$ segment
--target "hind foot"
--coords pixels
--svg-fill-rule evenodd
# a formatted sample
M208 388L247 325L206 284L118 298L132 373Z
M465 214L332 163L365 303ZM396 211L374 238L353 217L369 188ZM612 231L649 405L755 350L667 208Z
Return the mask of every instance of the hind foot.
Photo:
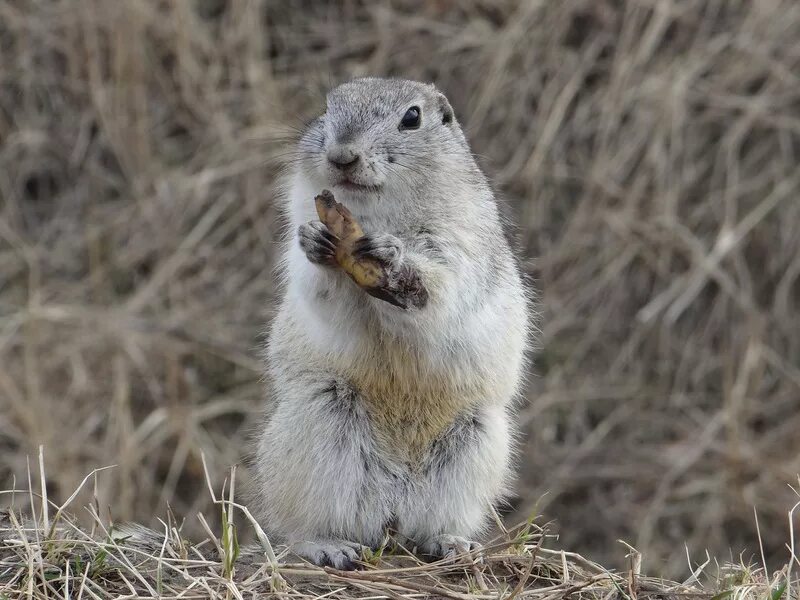
M420 553L435 558L452 558L480 548L480 544L460 536L446 534L442 534L429 539L419 547Z
M343 540L333 539L331 540L321 540L310 542L301 542L290 545L290 551L314 564L322 567L329 566L341 570L355 570L361 568L357 563L361 558L363 546L357 543Z

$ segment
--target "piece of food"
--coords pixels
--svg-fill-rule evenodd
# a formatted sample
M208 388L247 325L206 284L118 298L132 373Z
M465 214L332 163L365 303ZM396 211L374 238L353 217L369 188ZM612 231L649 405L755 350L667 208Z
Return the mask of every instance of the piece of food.
M366 289L379 288L385 275L383 269L378 262L363 258L357 258L353 253L353 246L356 241L364 236L363 230L347 208L336 200L332 193L328 190L323 190L315 199L316 210L320 219L334 236L338 239L335 256L337 262L356 284Z

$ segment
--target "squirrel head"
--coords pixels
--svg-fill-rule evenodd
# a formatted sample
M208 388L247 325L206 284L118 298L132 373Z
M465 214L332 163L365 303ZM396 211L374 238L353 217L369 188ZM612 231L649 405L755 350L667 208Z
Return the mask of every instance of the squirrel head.
M340 85L328 93L325 113L311 122L300 142L302 169L315 188L331 188L337 197L353 203L368 202L381 199L423 198L426 191L459 177L464 170L471 171L474 163L466 141L447 98L431 84L399 79L361 78Z

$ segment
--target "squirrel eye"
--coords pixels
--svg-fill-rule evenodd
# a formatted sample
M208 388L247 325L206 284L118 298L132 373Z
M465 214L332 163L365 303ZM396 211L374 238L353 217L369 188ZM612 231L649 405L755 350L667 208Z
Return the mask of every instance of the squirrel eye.
M399 129L404 130L415 129L419 128L421 120L421 109L417 106L411 106L406 112L400 123Z

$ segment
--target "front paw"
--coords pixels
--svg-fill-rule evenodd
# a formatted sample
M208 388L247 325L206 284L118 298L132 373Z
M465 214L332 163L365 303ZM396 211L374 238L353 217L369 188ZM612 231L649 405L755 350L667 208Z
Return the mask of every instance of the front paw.
M377 262L390 271L397 269L402 262L403 248L403 244L401 240L390 234L367 234L355 241L352 248L353 256L358 260L371 260Z
M298 239L301 248L304 252L309 261L315 264L327 266L334 266L336 263L335 255L336 249L336 239L322 222L318 221L312 221L308 223L300 225L298 229Z

